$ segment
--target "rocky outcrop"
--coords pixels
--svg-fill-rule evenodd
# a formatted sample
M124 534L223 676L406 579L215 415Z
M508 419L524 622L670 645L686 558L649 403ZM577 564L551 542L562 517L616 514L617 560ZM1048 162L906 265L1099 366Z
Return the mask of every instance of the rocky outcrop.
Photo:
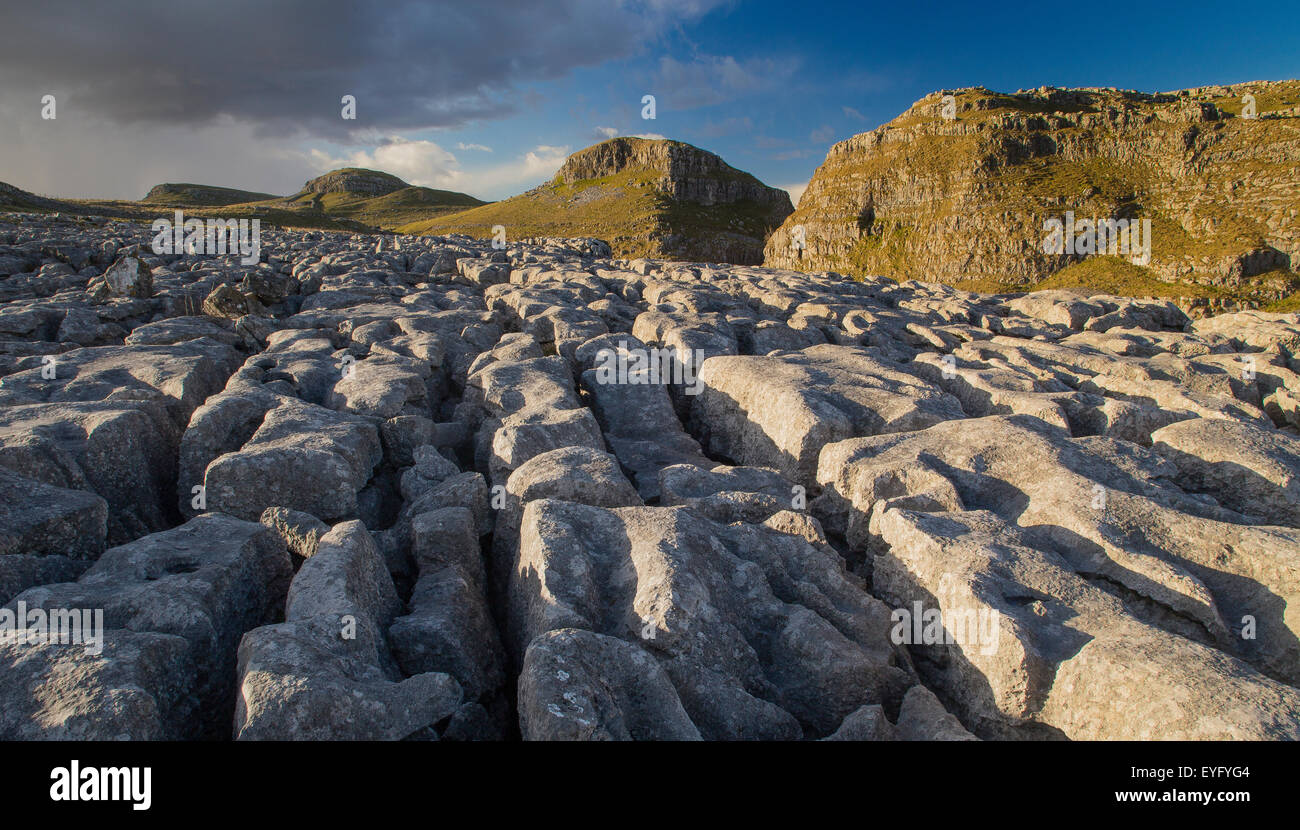
M767 186L751 175L734 168L712 153L679 141L623 137L609 140L572 154L550 182L521 195L490 205L401 228L412 233L466 232L489 238L500 224L510 238L553 236L593 236L607 241L616 256L645 256L747 264L761 263L764 239L793 211L787 192Z
M357 194L369 196L382 196L411 186L396 176L378 171L358 168L343 168L325 174L310 180L303 185L302 191L306 193L326 194L337 193Z
M568 185L616 175L631 170L647 170L657 174L652 186L672 199L708 206L747 201L779 211L790 209L789 197L784 191L766 186L753 177L731 167L718 156L682 142L635 138L614 138L568 156L555 178Z
M1136 294L1162 282L1189 285L1188 298L1204 286L1260 304L1275 300L1297 289L1293 272L1300 261L1300 225L1295 214L1300 194L1300 153L1291 112L1270 113L1267 102L1296 96L1300 83L1263 82L1150 94L1110 89L1041 88L1005 94L979 88L932 93L884 126L834 144L807 187L798 208L766 242L766 266L952 282L971 280L1023 290L1084 259L1090 250L1045 252L1046 219L1064 219L1068 210L1077 220L1150 219L1151 260L1136 265L1112 256L1100 268L1112 282L1131 284ZM1260 118L1242 118L1243 96L1257 96ZM1095 270L1073 276L1076 281L1098 276Z

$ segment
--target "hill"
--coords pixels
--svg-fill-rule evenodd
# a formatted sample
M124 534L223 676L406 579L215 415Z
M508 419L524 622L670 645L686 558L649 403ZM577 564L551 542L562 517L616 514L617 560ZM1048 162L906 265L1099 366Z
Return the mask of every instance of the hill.
M766 186L752 175L731 167L718 156L681 141L617 137L572 154L549 183L509 199L399 228L400 232L425 234L466 233L480 238L490 236L494 225L504 225L510 239L544 236L593 236L609 241L616 257L649 257L749 264L761 263L763 240L793 209L787 192Z
M163 183L153 187L142 201L146 203L183 206L218 206L275 199L274 194L252 192L216 186L181 183Z
M39 196L0 182L0 209L24 212L62 212L149 221L159 216L160 208L179 208L196 217L257 218L264 224L278 227L363 232L390 231L402 225L486 204L468 194L414 186L388 173L347 167L307 181L298 193L285 197L208 185L165 183L153 187L143 200L68 199L57 200Z
M45 212L66 210L73 206L70 203L39 196L6 183L0 181L0 210L20 212Z
M280 201L286 208L359 222L378 229L389 230L439 215L484 205L483 201L463 193L410 185L398 177L383 172L358 168L343 168L308 181L298 193Z
M1300 82L1286 81L1199 88L1158 94L1116 90L1043 88L1007 94L976 88L952 91L952 119L944 118L945 93L932 93L887 124L834 145L808 185L798 208L767 242L766 266L933 280L984 291L1014 290L1050 284L1118 293L1238 298L1260 305L1286 303L1300 285L1295 271L1300 255ZM1121 257L1045 252L1045 221L1065 218L1067 210L1077 218L1150 220L1151 259L1138 265ZM1245 95L1254 95L1258 118L1243 117ZM798 226L803 227L804 249L794 245Z

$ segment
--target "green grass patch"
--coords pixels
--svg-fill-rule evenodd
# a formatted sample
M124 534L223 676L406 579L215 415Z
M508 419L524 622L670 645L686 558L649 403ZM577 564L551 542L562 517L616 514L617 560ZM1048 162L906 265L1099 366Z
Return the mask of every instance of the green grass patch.
M1071 290L1087 296L1102 294L1130 297L1223 297L1224 291L1210 286L1182 282L1172 283L1161 280L1149 269L1129 262L1121 257L1105 255L1090 257L1061 269L1040 282L1028 283L1008 279L980 278L956 281L951 284L958 289L983 293L1003 293L1058 289Z
M275 195L214 186L185 183L166 183L153 187L142 203L170 206L220 206L276 199Z

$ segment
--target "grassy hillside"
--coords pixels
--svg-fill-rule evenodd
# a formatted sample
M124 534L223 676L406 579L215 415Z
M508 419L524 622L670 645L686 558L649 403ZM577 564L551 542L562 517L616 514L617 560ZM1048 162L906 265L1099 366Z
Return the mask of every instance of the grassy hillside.
M660 214L667 209L669 200L654 187L655 174L643 168L574 184L565 184L556 179L538 188L505 200L404 225L397 229L402 233L437 235L458 232L481 238L491 237L494 225L505 225L509 239L539 236L592 236L603 239L629 256L647 256L662 232Z
M680 141L620 138L598 144L573 154L550 182L510 199L399 226L401 233L437 235L458 232L481 238L491 237L493 226L505 226L508 240L544 236L600 238L608 242L618 257L651 257L757 263L761 257L761 242L792 208L784 191L775 191L747 173L732 168L716 156Z
M285 197L207 185L168 183L153 187L144 200L49 199L0 182L0 210L27 212L64 212L149 222L178 208L197 218L258 218L264 226L358 232L390 231L402 225L485 204L479 200L462 193L412 186L390 174L348 167L312 180L296 195ZM373 185L377 181L386 192L376 195L342 190L352 181ZM314 192L308 188L322 184L333 189L329 192Z
M408 185L394 192L378 196L349 193L316 193L305 191L283 200L282 204L288 209L321 214L332 218L353 220L374 228L389 230L433 217L485 204L480 200L462 193Z
M275 199L273 194L253 192L215 186L184 183L165 183L153 187L141 202L148 204L157 204L171 206L219 206Z

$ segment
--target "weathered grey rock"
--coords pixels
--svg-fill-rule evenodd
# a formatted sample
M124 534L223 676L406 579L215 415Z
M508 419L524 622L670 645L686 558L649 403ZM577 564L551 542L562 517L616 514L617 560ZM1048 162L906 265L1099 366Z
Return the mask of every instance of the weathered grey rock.
M388 633L397 662L404 674L412 676L428 672L442 672L456 679L468 701L490 700L500 692L505 684L504 655L483 587L459 567L452 566L423 572L415 586L410 603L411 613L396 620Z
M503 580L517 553L519 526L525 505L530 501L546 498L604 507L619 507L641 505L641 498L621 471L616 460L608 454L586 447L565 447L546 452L534 457L514 471L508 480L499 506L494 545L498 564L505 569L499 575L499 581Z
M0 604L6 603L30 587L54 583L74 581L93 563L87 560L75 559L60 555L28 555L12 554L0 556Z
M531 642L525 656L519 682L520 729L526 740L700 740L700 734L684 709L670 678L655 658L633 643L579 629L566 628L546 632Z
M591 412L583 407L575 392L568 365L559 356L525 360L517 363L495 362L471 375L470 384L480 395L481 405L490 417L483 425L481 432L485 440L484 449L493 482L504 482L514 470L530 459L550 450L570 446L584 446L604 451L605 447L599 426Z
M218 390L234 367L236 352L215 342L198 341L178 345L81 348L59 355L48 378L41 366L0 379L0 465L52 485L93 491L109 503L108 542L119 543L175 525L174 501L177 447L181 428L204 399Z
M82 346L94 346L121 343L127 331L116 325L101 323L99 316L90 310L73 308L67 311L56 335L58 342L71 343Z
M333 409L384 419L394 418L399 415L425 415L430 411L426 382L428 371L419 372L419 362L406 358L376 355L350 365L346 374L337 382L325 400L325 405Z
M1264 351L1280 345L1293 355L1300 354L1300 323L1295 314L1276 314L1251 310L1206 317L1196 321L1191 328L1199 335L1219 335L1230 339L1237 351Z
M894 739L908 741L972 741L978 739L964 728L958 719L946 710L932 691L919 685L909 689L903 700L894 732Z
M907 691L900 709L897 724L890 724L882 707L877 704L862 707L845 718L836 732L824 739L830 741L970 741L979 740L969 733L953 715L946 710L932 692L918 684Z
M1152 434L1153 450L1175 463L1179 469L1178 484L1188 491L1207 493L1224 505L1245 514L1259 517L1269 523L1300 526L1300 439L1280 431L1227 420L1198 418L1175 423Z
M24 477L0 467L0 557L19 556L59 556L75 559L94 559L103 551L107 532L108 506L104 499L92 493L56 487Z
M1027 535L985 511L920 513L880 504L873 520L887 551L876 560L874 585L898 607L938 607L949 635L918 648L932 657L917 664L931 681L962 706L968 723L989 737L1067 737L1075 739L1281 739L1300 733L1300 691L1267 678L1220 650L1134 619L1119 597L1088 581L1057 554L1026 545ZM995 637L972 636L972 619L981 632L994 631Z
M250 312L249 298L228 284L220 284L203 300L202 307L203 313L213 317L237 320Z
M791 506L789 502L797 494L794 486L774 469L759 467L732 467L724 465L710 465L709 469L687 465L678 465L664 468L660 473L663 506L690 505L698 500L724 492L735 492L761 494L785 501L787 508Z
M806 730L828 734L855 708L901 694L909 673L893 664L897 654L885 639L887 611L843 573L843 564L832 551L816 549L803 539L754 526L732 531L680 508L624 508L614 510L540 499L525 506L518 560L511 577L509 595L510 644L519 657L538 635L564 628L578 628L636 643L653 653L668 673L689 716L704 738L794 738Z
M133 256L125 256L110 266L98 280L98 284L102 286L108 296L120 296L142 298L147 298L153 295L153 280L151 269L140 258Z
M436 431L437 425L430 418L418 415L399 415L384 421L380 426L380 433L385 459L396 466L406 466L414 463L413 453L417 447L435 443L435 438L441 437Z
M1104 315L1108 310L1103 303L1090 300L1074 292L1061 290L1035 292L1006 303L1007 308L1015 312L1038 319L1053 325L1065 326L1079 332L1090 319Z
M874 542L869 519L882 501L907 509L933 511L988 510L1023 529L1034 546L1056 553L1075 571L1106 584L1132 601L1148 622L1236 656L1279 678L1295 679L1300 657L1295 621L1286 609L1300 587L1300 564L1290 554L1300 542L1300 530L1240 524L1240 516L1170 485L1178 469L1159 455L1127 443L1104 438L1069 438L1065 431L1028 416L1015 415L941 424L921 432L854 439L826 446L821 455L819 478L825 489L815 507L828 528L843 528L851 545L866 548Z
M402 608L383 560L363 524L347 521L324 535L315 556L305 562L290 587L283 624L265 626L248 633L240 644L238 661L239 695L234 717L234 735L237 740L392 740L425 735L457 710L463 698L459 684L445 673L423 673L402 680L383 635Z
M412 466L402 474L401 489L403 498L409 503L415 502L424 494L433 489L442 482L454 476L459 475L461 471L455 463L443 455L431 443L415 447L411 454Z
M493 435L490 447L489 468L493 482L505 481L512 472L531 459L554 449L577 446L603 451L605 443L596 419L588 409L570 409L545 413L525 413L509 416L503 420Z
M448 567L455 567L481 592L486 586L485 572L478 540L479 535L473 512L463 506L443 508L414 516L411 521L412 553L420 573L432 573Z
M302 565L289 588L285 608L285 619L289 621L322 615L332 615L339 618L351 613L361 612L383 627L387 627L403 608L371 536L359 521L349 521L337 525L321 538L315 555Z
M373 423L360 417L335 412L290 398L283 398L263 416L260 424L239 450L219 455L207 465L203 479L209 508L256 520L268 506L281 506L305 512L327 521L350 518L358 513L357 494L364 487L382 454L378 433Z
M508 265L494 263L487 260L465 258L457 260L457 268L460 274L459 281L467 285L483 288L490 286L509 282L510 276L510 269Z
M358 617L356 636L344 639L340 621L331 615L320 615L254 630L240 643L238 670L241 690L235 717L234 736L237 740L394 740L422 736L457 710L463 697L457 682L446 674L430 673L399 680L377 668L383 635Z
M181 343L201 338L205 338L232 346L238 345L240 341L238 335L213 320L204 317L186 316L166 319L138 326L127 335L124 342L128 345L161 345Z
M834 733L821 740L828 741L887 741L895 739L893 726L888 720L880 704L871 704L860 708L846 716L838 729Z
M302 558L309 558L315 554L321 538L329 532L329 526L315 517L302 512L276 506L267 508L259 518L260 523L274 531L284 543L289 553Z
M82 644L4 645L0 666L0 688L6 713L22 713L1 730L13 737L52 739L112 739L118 737L161 739L209 738L225 733L233 707L235 652L241 635L279 615L292 571L284 545L266 528L224 515L208 514L177 528L108 550L77 581L30 588L5 606L52 611L76 609L103 610L102 624L113 642L97 657ZM83 672L88 686L73 699L53 693ZM47 671L67 679L47 679Z
M1296 427L1300 427L1300 317L1247 311L1191 322L1172 302L1058 292L987 296L935 284L705 263L613 260L599 240L512 240L504 251L466 236L375 239L363 234L263 229L264 262L249 268L232 256L151 255L148 229L127 222L34 214L0 222L0 599L91 592L95 568L110 568L113 618L99 656L66 647L0 645L0 737L131 738L224 737L279 739L800 739L1138 738L1245 739L1295 737L1300 648ZM996 642L906 642L893 615L919 601L947 622L1002 620ZM93 562L105 548L131 542L184 571L192 552L226 563L151 578ZM601 374L603 349L634 370L642 349L673 349L669 378ZM173 536L204 522L221 541Z
M600 424L609 447L624 468L629 470L642 498L649 502L659 497L659 470L673 464L708 464L697 442L685 433L675 412L667 390L667 378L652 377L648 371L628 374L614 371L619 364L629 365L629 355L645 347L638 340L620 335L617 343L606 345L611 338L598 338L579 347L589 351L582 357L595 365L582 373L582 386L591 396L592 408Z
M193 693L196 671L185 640L179 636L117 629L106 631L100 655L88 656L81 646L24 646L0 643L0 672L5 679L0 710L0 737L6 740L177 740L196 736L191 725L199 718Z
M916 377L856 349L829 345L809 348L802 352L763 357L716 357L705 361L699 375L705 389L692 400L692 425L707 451L747 465L773 467L797 483L812 483L819 453L824 445L855 436L918 430L942 421L965 417L958 401Z

